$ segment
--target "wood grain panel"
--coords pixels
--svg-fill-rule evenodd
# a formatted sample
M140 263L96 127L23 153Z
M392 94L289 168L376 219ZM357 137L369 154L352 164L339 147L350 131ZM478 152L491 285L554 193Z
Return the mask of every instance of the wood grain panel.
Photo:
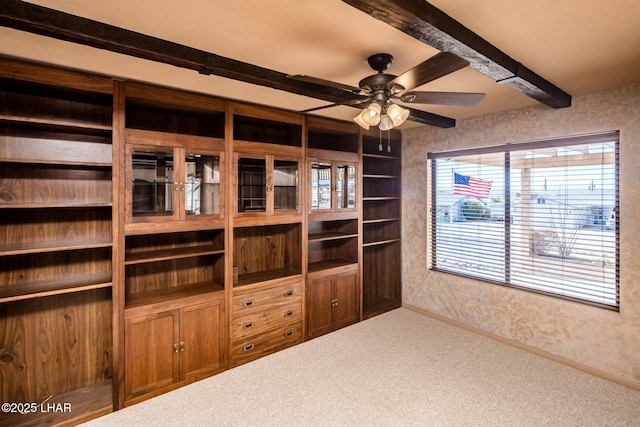
M38 210L20 209L8 209L0 210L0 252L27 250L31 247L34 251L41 247L44 251L47 247L56 248L75 245L79 246L89 244L111 242L111 208L88 208L79 210L74 208L51 208L46 210L46 216Z
M179 349L179 311L175 311L153 314L148 316L126 320L125 325L125 397L128 399L174 383L179 380Z
M182 353L181 369L184 380L188 381L223 370L225 366L225 356L227 348L224 331L224 300L219 300L215 302L185 307L181 312L180 325L180 340L185 343Z
M128 299L137 295L162 289L176 288L190 284L205 282L214 283L223 283L223 255L212 255L169 260L165 261L127 265L125 271L125 298Z
M83 138L79 135L74 135L75 140L64 140L71 135L56 135L60 138L54 139L50 137L22 136L13 131L19 135L0 136L0 160L36 163L86 164L99 165L111 165L112 157L112 146L97 138L87 137ZM0 132L6 134L6 129Z
M78 167L60 167L52 165L40 165L12 164L3 164L0 170L0 207L29 207L62 206L109 205L111 201L111 170L106 168L89 169Z
M9 114L24 117L37 118L54 122L63 122L80 126L98 124L106 128L111 127L112 115L112 107L110 95L98 94L33 83L25 83L20 81L0 78L0 114Z
M395 304L399 306L401 299L401 251L400 242L395 243L364 247L363 252L363 311L375 310L379 305L391 304Z
M100 289L67 295L33 299L0 305L0 376L3 380L0 392L0 400L4 402L39 402L49 397L92 385L111 378L112 367L111 302L110 289Z
M0 258L0 286L27 284L47 280L52 281L79 276L97 275L101 276L105 273L111 273L111 248L100 248L75 251L65 251L37 254L6 256Z

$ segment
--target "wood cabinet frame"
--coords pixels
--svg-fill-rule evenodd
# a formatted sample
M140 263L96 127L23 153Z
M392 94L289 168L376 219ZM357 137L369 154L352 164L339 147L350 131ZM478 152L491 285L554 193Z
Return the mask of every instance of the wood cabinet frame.
M280 314L281 302L271 302L260 315L278 314L255 335L262 356L400 305L400 196L400 137L394 134L392 154L374 152L368 145L373 137L352 124L269 108L214 99L208 96L26 64L0 58L0 83L17 83L0 87L0 126L11 130L0 134L0 161L4 166L0 181L15 181L26 191L16 192L11 206L0 204L0 263L8 268L0 269L0 313L14 325L41 325L48 334L62 317L72 319L81 342L96 338L82 350L109 355L98 368L86 361L61 367L60 375L77 368L90 380L74 382L69 388L53 377L46 380L54 395L74 403L73 423L85 420L227 369L240 345L251 344L234 338L232 319L240 319L239 311L233 308L234 298L258 296L284 286L295 285L298 298L294 307ZM184 176L186 153L195 152L220 158L220 205L218 214L185 215L183 196L175 198L173 215L164 217L133 217L131 150L142 147L172 152L175 176ZM274 161L281 160L298 163L297 208L277 211L272 197L267 197L264 212L237 213L238 159L243 156L265 160L265 185L274 185ZM320 212L311 211L309 192L311 162L356 166L356 208L334 209ZM172 352L167 370L144 386L127 386L127 373L133 363L131 348L136 348L135 327L142 333L155 324L168 333L167 343L179 346L177 360ZM126 299L128 274L145 275L145 266L136 271L138 264L167 263L194 269L216 263L216 274L201 273L208 284L200 286L191 272L182 277L167 267L168 281L182 281L190 285ZM261 232L267 230L277 235L276 251L295 266L288 270L249 268L244 282L233 286L233 263L244 244L233 237L241 228L240 237L248 239L247 248L266 246ZM220 346L191 363L180 350L180 342L209 340L206 329L187 326L188 322L200 323L199 310L220 318L210 339ZM172 241L176 235L208 234L218 232L225 244L203 244L195 249ZM318 326L311 307L329 302L330 322ZM147 254L132 256L126 249L150 236ZM315 294L312 288L321 281L330 290L327 298ZM29 384L16 383L15 389L34 389L41 379L28 378ZM27 286L21 277L46 277ZM40 225L41 237L30 230L30 224ZM30 422L65 422L69 419L47 419ZM76 264L69 255L81 254L82 262ZM153 246L161 239L166 239L167 248ZM72 277L61 275L53 271L73 271ZM18 339L18 327L7 340ZM19 399L17 395L2 396L9 401ZM143 289L145 278L135 285ZM77 95L79 102L66 102ZM55 183L67 179L62 188ZM91 402L80 401L88 394Z

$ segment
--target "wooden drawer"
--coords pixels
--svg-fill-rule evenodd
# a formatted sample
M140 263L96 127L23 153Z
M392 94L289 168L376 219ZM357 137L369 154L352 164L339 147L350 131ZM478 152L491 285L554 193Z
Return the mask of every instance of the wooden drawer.
M262 290L258 290L233 297L233 317L242 316L254 312L259 312L268 309L272 309L276 307L285 307L302 301L302 286L301 282L296 282Z
M296 322L296 323L285 325L276 329L256 335L236 340L233 341L232 350L232 365L236 366L267 355L302 342L302 322Z
M278 304L267 306L261 310L249 310L233 317L232 334L233 339L237 339L261 334L284 325L302 321L302 303L298 300L286 305Z

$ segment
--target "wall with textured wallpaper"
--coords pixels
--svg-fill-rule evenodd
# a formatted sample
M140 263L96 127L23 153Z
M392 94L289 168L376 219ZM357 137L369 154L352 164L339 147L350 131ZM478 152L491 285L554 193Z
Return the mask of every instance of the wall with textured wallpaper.
M461 120L453 130L424 127L405 130L403 134L403 303L523 344L622 379L640 387L640 188L640 83L610 91L574 98L571 108L555 110L540 104L514 111ZM621 309L617 312L429 270L427 261L429 249L428 222L429 180L428 151L440 151L602 132L620 129L620 277Z

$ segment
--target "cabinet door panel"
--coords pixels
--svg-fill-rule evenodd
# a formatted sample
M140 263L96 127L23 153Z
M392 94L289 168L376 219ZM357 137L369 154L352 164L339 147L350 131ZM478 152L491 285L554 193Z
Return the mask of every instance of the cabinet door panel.
M334 307L334 319L336 327L340 327L357 322L359 315L358 292L358 285L357 274L349 273L348 274L338 275L335 282L335 292L337 303Z
M125 326L125 392L126 398L134 397L171 384L179 380L179 359L174 347L178 342L178 311L171 311L127 320Z
M127 190L128 221L154 220L159 221L174 220L178 218L179 209L176 209L176 203L180 201L175 199L176 190L180 189L175 183L178 171L174 170L176 154L174 148L170 147L138 146L127 145L128 155L128 179L131 185Z
M224 364L223 325L224 310L222 301L210 303L183 308L181 313L180 330L182 366L183 378L187 380L202 374L207 374L222 368Z
M333 280L335 276L317 278L309 283L307 291L307 304L306 308L307 320L307 336L311 337L319 335L326 329L331 329L332 325Z

